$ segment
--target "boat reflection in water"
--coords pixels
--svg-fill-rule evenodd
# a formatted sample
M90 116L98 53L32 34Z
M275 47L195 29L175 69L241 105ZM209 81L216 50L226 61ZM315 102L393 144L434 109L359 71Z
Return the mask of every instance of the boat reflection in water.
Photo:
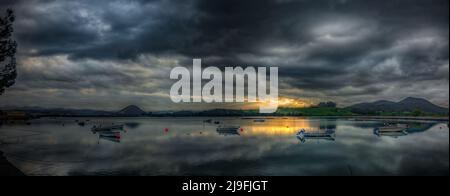
M335 141L336 129L336 121L331 119L326 122L325 124L318 120L304 120L292 118L287 118L282 120L272 119L266 119L257 122L253 119L244 119L247 120L252 120L246 122L241 126L241 130L240 135L246 137L295 137L304 143L309 139L314 140L320 140Z
M303 143L305 143L307 139L318 140L335 141L336 131L336 130L335 126L329 126L325 127L320 127L319 130L315 131L306 131L305 129L301 129L296 135L297 139L298 139Z
M106 132L98 132L99 136L99 142L100 140L101 139L114 142L119 143L120 143L121 139L121 133L119 132L108 132L104 131Z
M241 130L240 126L219 126L216 130L219 134L220 135L226 136L235 135L240 135L239 131Z
M126 132L124 129L124 125L112 125L110 126L95 126L91 128L91 130L94 134L98 134L98 145L100 142L100 140L105 140L117 143L120 143L122 137L121 132Z
M409 134L405 131L395 132L382 132L376 131L376 130L375 128L374 133L375 135L379 137L387 136L388 137L398 138L399 137L408 135Z
M405 131L408 127L408 125L402 124L390 124L388 123L383 126L378 127L374 130L377 132L382 133L390 133L401 132Z
M69 118L50 119L46 118L34 120L28 130L21 124L3 125L0 132L1 148L6 158L26 175L51 176L135 175L140 176L323 176L329 175L334 176L344 175L369 176L448 175L449 132L446 123L425 122L419 121L375 120L359 121L329 118L264 118L266 122L254 122L254 119L245 119L233 117L215 118L210 120L191 116L190 118L93 118L84 128L73 123L75 119ZM384 126L387 121L392 124L397 123L410 125L406 131L408 135L397 138L379 137L373 134L373 128ZM126 131L94 129L92 135L91 126L100 125L116 125L123 124ZM295 134L304 129L303 139L306 143L301 143ZM130 121L141 125L134 129L129 125ZM213 123L220 121L219 125Z
M434 125L431 123L411 123L399 124L387 123L382 126L374 128L373 132L375 136L382 137L384 136L396 138L409 135L409 134L413 134L423 132L431 128Z

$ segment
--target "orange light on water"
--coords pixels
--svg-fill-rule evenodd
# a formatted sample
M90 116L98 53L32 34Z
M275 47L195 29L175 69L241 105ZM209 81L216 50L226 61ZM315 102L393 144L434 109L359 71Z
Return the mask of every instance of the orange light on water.
M278 121L270 122L270 121L263 124L245 126L245 131L244 135L257 135L274 136L278 136L295 135L299 130L303 129L308 130L312 130L314 129L312 125L307 121L300 120L296 121L294 120L290 120L292 121Z

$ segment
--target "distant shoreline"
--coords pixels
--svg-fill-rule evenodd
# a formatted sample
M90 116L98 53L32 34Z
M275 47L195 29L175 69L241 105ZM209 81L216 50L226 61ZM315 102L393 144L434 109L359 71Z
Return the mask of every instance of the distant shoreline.
M345 119L368 120L415 120L432 121L445 122L449 122L449 117L445 117L421 116L417 117L409 116L220 116L222 115L214 116L156 116L83 116L76 115L72 116L41 116L34 119L45 118L241 118L245 119L276 118L328 118Z
M347 118L355 118L371 120L417 120L434 121L447 122L449 121L449 117L418 117L400 116L355 116Z

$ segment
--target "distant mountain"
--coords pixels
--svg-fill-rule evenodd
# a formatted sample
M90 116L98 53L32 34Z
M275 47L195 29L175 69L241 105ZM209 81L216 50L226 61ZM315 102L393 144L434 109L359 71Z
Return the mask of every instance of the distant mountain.
M146 112L141 109L137 106L134 105L130 105L116 113L121 116L142 116L146 114Z
M447 114L449 113L447 108L440 107L432 103L425 99L409 97L399 102L384 101L379 101L371 103L364 103L358 104L348 107L352 112L362 114L366 114L380 112L413 112L417 110L424 112L438 114Z
M104 111L87 109L78 109L56 108L52 108L30 107L10 107L0 108L0 110L7 111L17 111L24 112L30 115L35 116L60 116L64 117L77 116L113 116L132 117L143 116L147 114L147 113L138 107L133 105L131 105L117 112Z

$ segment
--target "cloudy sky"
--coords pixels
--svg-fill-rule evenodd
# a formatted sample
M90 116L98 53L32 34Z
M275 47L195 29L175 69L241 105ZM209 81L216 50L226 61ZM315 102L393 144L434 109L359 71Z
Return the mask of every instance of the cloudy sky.
M167 110L216 107L212 105L173 104L169 97L170 86L175 82L169 79L171 68L178 66L192 67L192 58L202 58L204 66L279 66L280 78L279 96L299 99L308 102L331 100L343 106L355 103L384 99L396 101L409 96L426 98L437 104L448 107L449 95L449 0L443 0L254 0L72 0L1 0L0 7L3 13L8 6L16 11L15 38L19 42L18 61L19 76L16 84L0 97L0 107L25 106L80 108L92 108L106 110L116 110L130 104L136 104L147 110Z

